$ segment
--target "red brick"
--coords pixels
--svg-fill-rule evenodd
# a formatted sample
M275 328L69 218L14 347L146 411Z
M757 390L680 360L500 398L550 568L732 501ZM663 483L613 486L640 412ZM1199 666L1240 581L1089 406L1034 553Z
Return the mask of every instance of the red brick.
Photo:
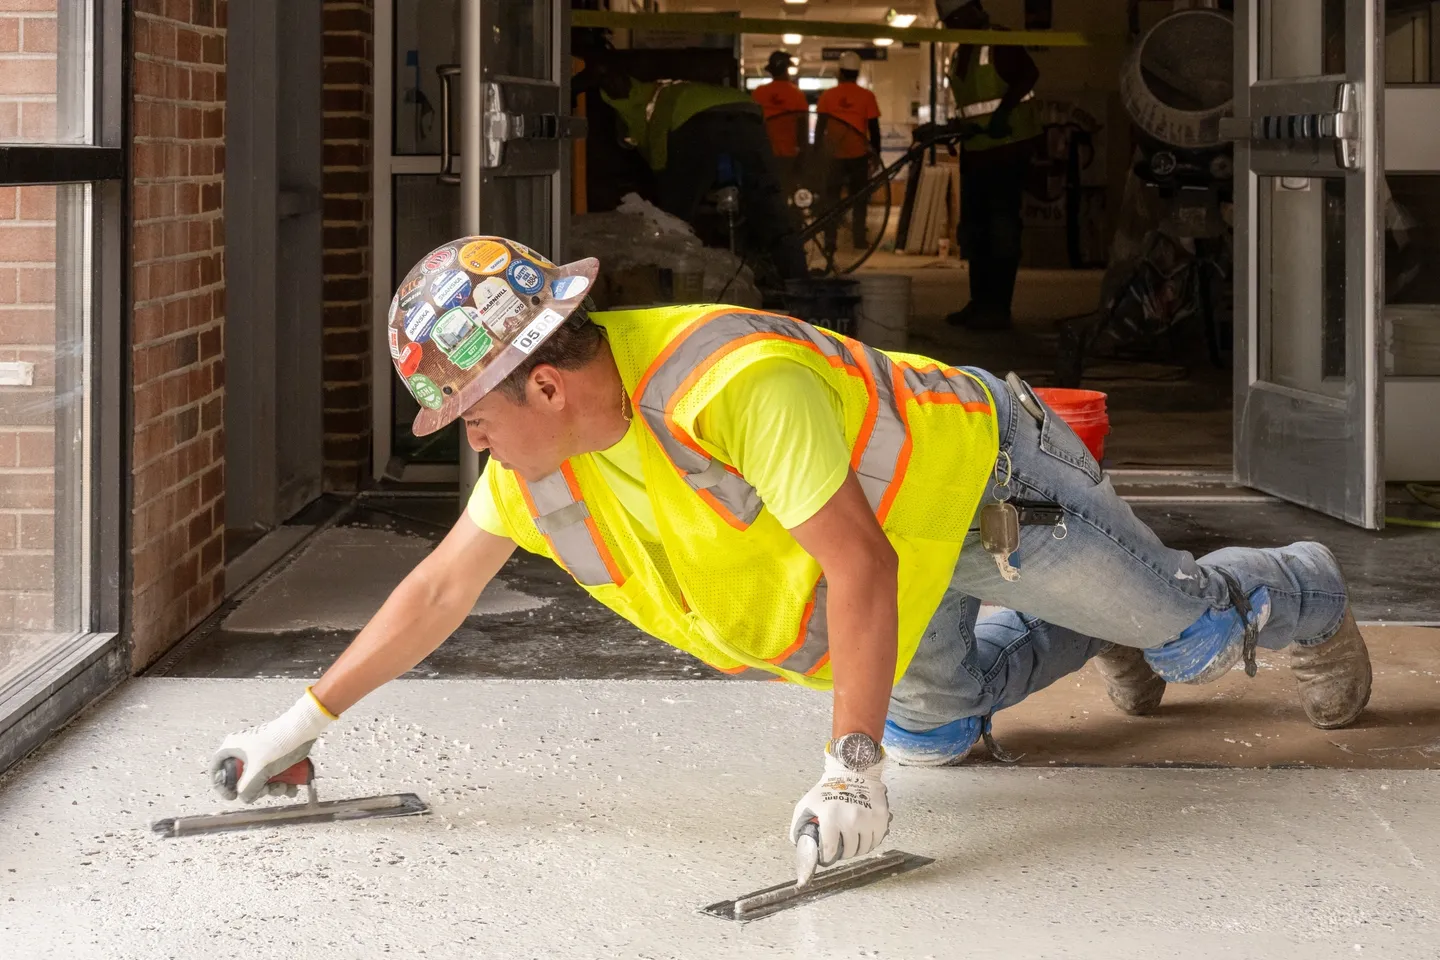
M19 433L16 437L18 466L22 468L53 468L55 464L54 441L54 433L49 431L27 431Z
M55 228L51 226L26 225L21 225L0 227L0 261L45 262L53 262L55 258Z
M0 95L53 95L56 91L57 71L55 59L40 59L26 60L0 60Z
M27 308L11 308L0 312L0 342L9 345L53 345L55 341L54 310Z
M56 187L48 185L19 187L19 219L30 221L54 221L56 216Z
M52 102L27 102L22 104L19 116L19 139L26 141L50 141L54 139L57 131L56 114L56 105Z
M19 138L20 132L20 117L19 104L13 103L0 103L0 141L13 142Z
M55 550L55 542L54 518L52 514L23 514L18 517L18 540L20 549L29 550Z
M202 59L202 41L201 36L196 30L182 29L177 30L175 59L187 63L199 63Z
M0 220L13 220L17 218L18 206L18 197L20 188L12 186L0 187Z
M207 64L226 64L226 37L208 35L203 38L202 45L202 61Z
M36 304L54 304L56 291L55 280L56 272L54 267L45 266L41 267L20 269L16 271L18 282L18 297L20 302ZM4 279L0 278L0 284Z
M12 304L18 301L18 279L19 271L15 268L0 268L0 304Z
M0 483L0 509L54 509L54 478L45 474L13 474L6 476L4 483Z
M0 21L0 53L12 53L19 51L20 35L20 20L10 17L2 17Z
M0 551L14 551L17 547L18 541L19 515L12 513L0 513ZM0 604L10 600L13 609L13 598L0 599ZM0 619L6 614L0 612Z
M53 18L25 18L22 22L22 37L21 44L24 51L28 53L49 53L53 54L57 52L57 20Z
M7 430L0 430L0 468L8 468L17 466L18 437L15 432Z
M137 59L134 66L134 77L135 93L137 97L159 97L165 95L166 85L166 71L163 65L152 60ZM140 127L139 118L141 102L137 100L135 109L137 124L136 134L142 136L150 134L148 129Z

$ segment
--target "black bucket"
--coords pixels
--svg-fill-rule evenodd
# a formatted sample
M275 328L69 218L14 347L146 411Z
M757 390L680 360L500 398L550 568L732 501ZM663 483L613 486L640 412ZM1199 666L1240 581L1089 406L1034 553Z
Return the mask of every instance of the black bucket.
M787 312L792 316L816 326L826 328L846 336L853 336L856 329L857 315L862 299L860 281L845 279L825 278L821 279L794 279L785 281L785 299Z

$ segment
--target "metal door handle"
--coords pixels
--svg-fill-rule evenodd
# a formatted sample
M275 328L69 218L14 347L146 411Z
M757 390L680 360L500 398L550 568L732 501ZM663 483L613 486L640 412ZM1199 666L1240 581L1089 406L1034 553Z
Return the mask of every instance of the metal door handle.
M1219 132L1222 139L1273 142L1335 140L1336 164L1343 169L1355 170L1360 168L1360 119L1358 109L1358 92L1354 84L1344 83L1337 87L1334 112L1324 113L1271 115L1254 118L1244 117L1220 118Z
M439 180L445 183L459 184L462 178L452 170L453 161L451 127L450 123L451 111L451 78L461 74L461 67L457 64L445 64L436 67L436 71L441 81L441 169Z
M504 143L520 139L563 140L584 137L588 129L586 118L556 114L513 114L506 111L502 88L499 83L488 82L484 84L484 156L481 164L488 169L502 166L504 156Z

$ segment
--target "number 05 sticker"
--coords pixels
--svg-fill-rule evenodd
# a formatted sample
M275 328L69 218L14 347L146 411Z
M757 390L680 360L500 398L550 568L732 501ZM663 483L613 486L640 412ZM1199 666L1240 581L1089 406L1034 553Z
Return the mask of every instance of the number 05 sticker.
M541 312L513 341L513 346L528 355L543 341L545 337L563 322L564 318L557 312L548 309Z

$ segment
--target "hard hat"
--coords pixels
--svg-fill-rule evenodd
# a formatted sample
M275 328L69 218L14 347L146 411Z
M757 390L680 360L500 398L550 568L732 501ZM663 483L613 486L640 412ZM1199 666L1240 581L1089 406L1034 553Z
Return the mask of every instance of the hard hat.
M955 12L967 6L974 5L979 6L981 0L936 0L936 8L938 17L943 21Z
M767 63L766 70L771 73L782 72L788 72L789 68L793 65L794 60L791 54L784 50L776 50L770 54Z
M409 271L391 302L388 317L388 344L397 372L421 408L412 428L416 437L430 434L449 424L502 381L583 303L598 274L599 262L592 257L559 267L522 244L496 236L467 236L435 248Z
M840 56L838 62L838 68L843 71L852 71L856 72L860 71L862 64L861 58L857 52L853 51L845 51Z

